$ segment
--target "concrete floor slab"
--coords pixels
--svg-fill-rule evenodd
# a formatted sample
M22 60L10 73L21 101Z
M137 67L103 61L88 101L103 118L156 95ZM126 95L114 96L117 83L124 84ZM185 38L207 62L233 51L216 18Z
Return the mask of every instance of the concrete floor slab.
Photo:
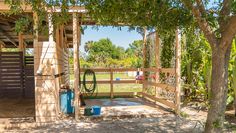
M157 115L167 114L171 113L170 111L160 106L156 105L141 98L116 98L114 99L89 99L85 100L86 106L86 107L90 107L96 105L101 106L101 115L95 117L110 118L122 118L129 117L127 118L134 117L149 117ZM81 108L81 113L84 114L84 108ZM92 118L93 118L93 116L89 117ZM85 118L87 117L82 116Z

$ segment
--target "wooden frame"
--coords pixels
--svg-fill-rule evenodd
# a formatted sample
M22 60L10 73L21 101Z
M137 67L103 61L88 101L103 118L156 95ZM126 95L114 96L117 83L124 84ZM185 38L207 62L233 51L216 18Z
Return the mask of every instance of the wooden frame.
M175 83L176 85L175 96L176 94L175 98L176 106L175 110L176 114L180 115L180 108L181 96L180 98L181 92L181 65L180 67L181 63L181 46L180 39L179 39L181 36L179 32L179 31L178 27L175 34L176 47L175 50L176 48L175 53L176 51L175 56L176 56L175 59L175 69L176 83Z
M158 78L157 78L155 82L141 81L143 85L142 92L138 93L143 96L164 104L172 108L174 108L176 113L180 115L180 98L181 90L180 77L181 79L180 66L181 46L179 38L180 38L179 32L180 31L176 30L176 53L175 68L160 68L159 57L158 59L160 53L158 51L160 46L160 42L158 33L156 31L156 55L155 53L156 59L156 68L142 68L142 72L149 71L155 72L156 77L159 77L159 73L168 73L174 75L176 78L176 85L174 86L159 83ZM84 70L79 68L79 46L81 41L80 24L78 18L78 13L86 13L86 9L83 7L77 6L75 7L70 7L69 12L71 12L73 17L73 44L74 56L73 54L74 60L74 90L75 98L74 102L75 108L75 119L79 121L79 111L80 103L79 99L80 91L79 82L79 78L80 71L83 72ZM96 82L103 84L110 84L110 93L107 94L112 98L118 93L114 92L113 85L116 84L141 83L135 79L129 80L114 81L113 72L118 71L116 72L133 71L139 71L139 69L129 68L131 69L113 69L92 69L96 72L110 72L110 80L98 81ZM145 93L146 86L153 86L157 88L161 88L175 93L176 97L175 99L175 103L171 103L163 99L157 98L157 91L155 96L149 95ZM23 39L33 39L34 45L38 43L39 36L38 33L38 17L36 13L33 13L34 25L34 35L23 35L20 33L18 37L19 39L19 47L20 51L25 51L24 43ZM61 42L67 42L67 38L62 37L64 33L56 31L56 38L59 45L60 46L56 46L56 52L65 52L61 48L63 47ZM146 55L147 31L148 30L144 29L143 44L143 54L144 62L146 62ZM53 24L49 20L49 43L54 43L53 36ZM0 12L5 12L10 10L10 6L4 3L5 2L0 2ZM50 18L50 13L55 12L61 12L61 8L55 7L53 10L47 9ZM32 8L27 5L22 6L24 12L32 12ZM60 68L56 69L56 73L60 72ZM59 86L55 86L56 89L59 90ZM64 27L59 27L60 31ZM36 106L36 110L40 107ZM60 82L59 80L55 82ZM58 94L56 94L58 99ZM34 102L37 104L37 101ZM39 62L35 62L35 64L37 63ZM35 68L35 70L39 68ZM1 45L0 50L1 52ZM59 55L55 56L58 57ZM37 81L37 79L34 80ZM58 108L57 111L58 114ZM36 120L37 122L37 117ZM58 100L59 103L59 99Z
M80 30L78 30L78 15L77 13L73 13L73 49L74 53L73 58L74 56L74 93L75 97L74 101L75 109L75 119L78 120L79 120L79 112L80 114L79 108L80 104L78 103L80 102L79 99L80 92L79 83L79 72L80 74L79 69L79 48L80 38L78 38L79 34L80 34Z

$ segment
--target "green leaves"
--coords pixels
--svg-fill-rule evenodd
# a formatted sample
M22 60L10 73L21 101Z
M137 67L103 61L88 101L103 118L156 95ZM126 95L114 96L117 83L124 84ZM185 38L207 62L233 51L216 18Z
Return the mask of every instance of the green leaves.
M106 25L114 25L123 24L132 26L149 27L147 28L154 27L158 27L158 29L175 29L177 25L178 26L183 25L189 22L189 15L188 11L183 8L181 4L177 1L154 0L122 0L118 1L112 0L83 0L87 10L89 11L89 15L95 20L100 23Z
M15 22L15 30L17 33L24 32L29 32L30 31L29 28L30 24L32 21L33 20L28 17L23 17L21 18Z
M161 66L164 68L168 68L172 67L171 65L173 57L174 57L174 53L175 53L174 49L175 45L174 47L175 42L174 44L175 38L175 32L170 33L162 34L161 33L162 46L161 55L160 60L161 58Z

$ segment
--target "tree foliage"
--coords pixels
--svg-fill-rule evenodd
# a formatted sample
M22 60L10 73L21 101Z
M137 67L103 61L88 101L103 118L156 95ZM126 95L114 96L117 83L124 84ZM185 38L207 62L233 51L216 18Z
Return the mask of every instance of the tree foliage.
M128 45L130 46L125 50L123 47L117 46L116 45L112 43L110 39L106 38L107 39L101 39L98 41L87 41L84 47L85 51L87 54L85 58L85 61L88 63L82 63L88 65L91 67L127 67L125 68L132 67L141 67L142 65L142 41L140 40L136 40L132 43Z

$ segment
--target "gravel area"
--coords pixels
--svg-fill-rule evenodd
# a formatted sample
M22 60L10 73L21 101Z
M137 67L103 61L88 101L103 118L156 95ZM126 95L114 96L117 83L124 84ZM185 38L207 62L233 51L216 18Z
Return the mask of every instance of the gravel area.
M24 132L31 132L35 133L48 132L56 132L54 133L63 132L70 132L72 133L77 132L81 133L85 132L92 133L143 133L172 133L170 132L188 133L190 132L195 133L202 132L203 128L202 124L197 121L193 121L181 118L178 117L172 114L168 114L164 115L161 115L157 117L147 118L118 119L109 120L95 121L90 121L86 120L78 122L77 122L73 120L65 120L59 121L42 126L33 127L15 128L14 127L9 129L0 131L3 132Z

